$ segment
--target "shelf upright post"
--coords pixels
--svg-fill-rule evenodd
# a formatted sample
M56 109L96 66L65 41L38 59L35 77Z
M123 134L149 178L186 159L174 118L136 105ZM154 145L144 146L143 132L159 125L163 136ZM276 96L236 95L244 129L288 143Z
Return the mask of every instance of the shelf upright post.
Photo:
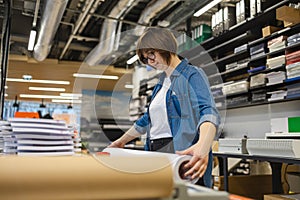
M10 36L11 26L11 14L12 0L4 0L4 14L2 30L1 46L0 51L1 72L1 76L0 95L0 107L1 119L3 119L4 102L5 96L5 88L7 72L8 61L9 47Z

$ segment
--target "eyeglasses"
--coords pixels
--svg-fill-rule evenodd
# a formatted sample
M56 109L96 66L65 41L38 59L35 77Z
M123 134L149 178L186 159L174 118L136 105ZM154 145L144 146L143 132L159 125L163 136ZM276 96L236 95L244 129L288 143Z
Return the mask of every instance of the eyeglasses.
M148 60L151 59L149 60L154 61L156 57L155 54L156 53L152 51L148 51L150 52L147 52L147 57L144 57L144 55L141 59L141 60L144 64L148 64Z

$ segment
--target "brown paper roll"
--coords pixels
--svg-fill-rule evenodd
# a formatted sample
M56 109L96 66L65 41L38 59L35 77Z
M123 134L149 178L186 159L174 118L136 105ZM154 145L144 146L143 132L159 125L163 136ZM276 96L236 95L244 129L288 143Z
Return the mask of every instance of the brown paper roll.
M66 200L70 199L74 200L79 199L142 199L164 197L170 196L173 189L172 170L168 160L164 158L160 157L148 159L142 158L119 157L98 156L96 159L90 156L51 157L21 157L10 156L6 157L0 157L0 199L28 199L32 200L53 199L57 200L62 199ZM118 170L111 166L118 166L122 171Z

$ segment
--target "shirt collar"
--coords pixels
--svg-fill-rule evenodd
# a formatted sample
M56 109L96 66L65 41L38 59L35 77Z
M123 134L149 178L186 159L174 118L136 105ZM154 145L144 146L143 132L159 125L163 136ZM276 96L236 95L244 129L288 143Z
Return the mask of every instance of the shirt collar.
M181 73L183 69L185 69L188 64L188 60L185 58L181 60L181 61L175 69L171 75L172 76L179 76Z
M177 66L172 73L170 78L171 78L172 81L172 77L178 77L181 73L183 70L184 69L185 69L188 64L188 60L185 58L183 59L182 59L180 63ZM162 85L166 76L166 74L167 73L163 72L160 78L159 83L160 84Z

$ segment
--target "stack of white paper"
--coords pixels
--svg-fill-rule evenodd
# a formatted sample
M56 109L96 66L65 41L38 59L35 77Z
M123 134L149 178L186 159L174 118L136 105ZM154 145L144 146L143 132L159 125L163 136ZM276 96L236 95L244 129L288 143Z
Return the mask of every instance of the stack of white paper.
M14 153L20 155L74 155L74 140L73 142L74 131L72 128L68 128L65 122L63 121L48 119L19 118L12 118L8 120L11 127L11 131L6 133L6 140L4 144L5 153Z
M272 58L267 59L267 67L271 69L273 69L279 67L280 67L286 64L286 60L285 55L280 55L282 56L279 56Z
M282 71L278 71L276 72L272 72L267 74L266 76L268 80L267 86L268 85L272 85L282 83L286 78L286 72Z
M288 79L298 77L300 77L300 62L295 62L297 63L293 63L286 66L287 73L287 77Z
M225 84L223 88L222 89L223 94L227 95L232 94L238 93L247 92L249 88L249 82L247 80L243 80L241 81L237 81L229 84Z
M12 133L12 130L10 125L9 122L5 121L2 121L1 124L1 136L3 140L3 151L1 151L5 154L12 154L16 153L15 143L15 139L11 137Z
M10 129L9 123L6 121L0 121L0 154L2 154L4 150L4 141L5 133L8 132L6 131Z
M273 52L279 50L280 50L286 47L286 36L282 36L278 37L268 41L268 44L269 52Z
M287 95L287 91L283 90L276 90L278 91L268 92L269 96L270 95L272 96L267 100L270 101L283 100L286 96Z

